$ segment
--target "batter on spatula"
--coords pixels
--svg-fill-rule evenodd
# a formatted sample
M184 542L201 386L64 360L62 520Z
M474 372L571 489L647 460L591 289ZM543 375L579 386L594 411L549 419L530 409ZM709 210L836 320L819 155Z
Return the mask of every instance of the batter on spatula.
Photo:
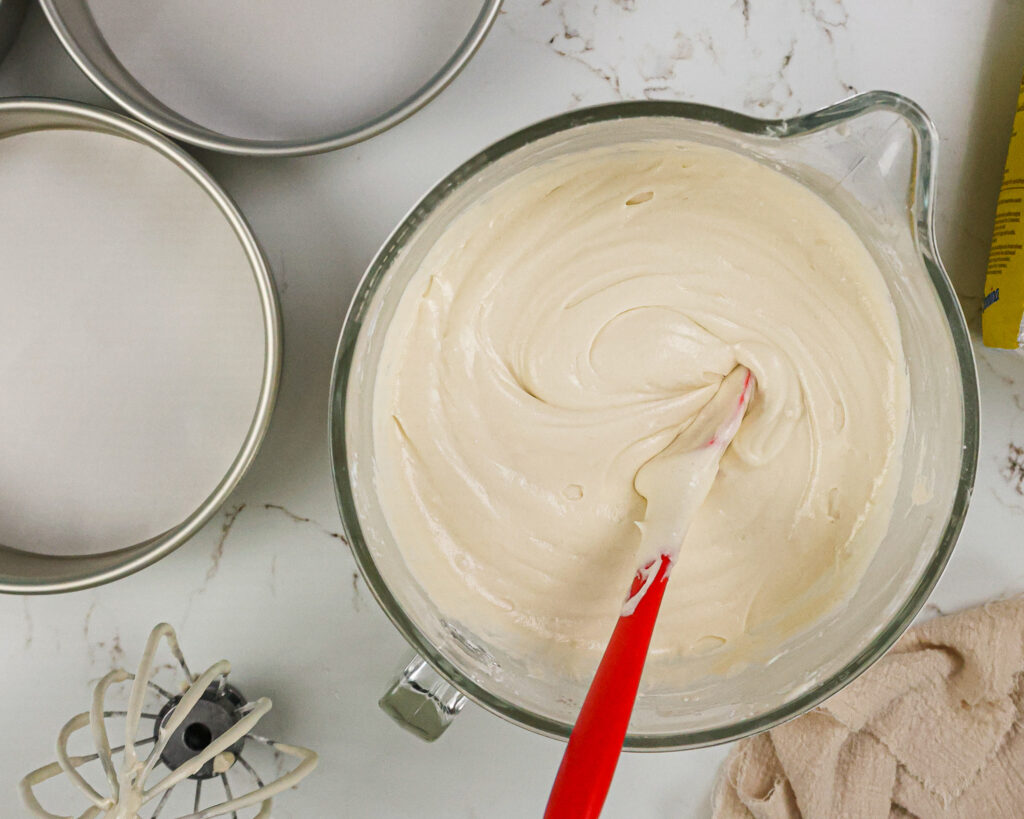
M585 151L536 166L509 179L455 219L422 262L388 331L375 396L375 480L389 524L406 562L444 616L507 651L589 674L603 650L638 562L646 500L634 486L638 470L684 430L736 366L747 366L757 380L757 397L689 530L662 607L647 666L655 674L658 659L738 650L760 634L805 628L846 599L887 529L900 472L908 405L908 383L896 314L881 272L852 227L813 192L775 170L725 149L687 142L650 141Z

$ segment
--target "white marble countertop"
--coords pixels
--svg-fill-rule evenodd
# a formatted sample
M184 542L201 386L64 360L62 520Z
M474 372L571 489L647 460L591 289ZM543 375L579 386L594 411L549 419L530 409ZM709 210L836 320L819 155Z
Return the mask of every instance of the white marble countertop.
M770 117L814 109L856 91L884 87L913 97L932 115L942 136L938 212L941 251L973 324L977 322L990 226L1024 55L1024 4L1007 0L802 0L788 3L656 0L510 0L482 50L449 89L412 119L365 144L322 156L284 160L252 160L202 153L198 156L236 198L268 253L282 298L287 342L280 400L269 436L252 470L217 517L193 540L159 564L111 586L53 598L0 597L0 684L5 695L0 718L0 816L19 814L14 786L24 772L50 760L59 725L86 706L92 683L114 665L135 666L150 627L164 619L174 624L195 666L228 656L244 691L274 697L267 732L320 750L322 766L300 789L279 799L276 817L539 817L564 746L518 729L470 704L442 740L428 746L402 731L377 710L376 701L407 648L363 587L338 532L325 433L330 365L340 325L355 283L380 243L406 210L434 181L477 150L530 122L574 107L624 98L686 98ZM963 535L929 609L949 610L1024 588L1024 354L987 352L978 346L984 420L977 489ZM691 752L624 756L607 804L607 817L706 817L715 772L725 747ZM63 53L38 8L32 8L20 41L0 70L0 97L31 93L105 103Z

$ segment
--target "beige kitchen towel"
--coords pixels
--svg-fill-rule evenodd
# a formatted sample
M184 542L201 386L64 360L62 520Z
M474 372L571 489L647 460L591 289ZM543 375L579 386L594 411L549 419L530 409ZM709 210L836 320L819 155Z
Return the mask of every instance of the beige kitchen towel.
M1024 815L1024 597L993 603L926 622L908 631L889 653L849 686L812 712L767 732L737 743L723 767L714 800L714 819L887 819L891 817L997 819Z

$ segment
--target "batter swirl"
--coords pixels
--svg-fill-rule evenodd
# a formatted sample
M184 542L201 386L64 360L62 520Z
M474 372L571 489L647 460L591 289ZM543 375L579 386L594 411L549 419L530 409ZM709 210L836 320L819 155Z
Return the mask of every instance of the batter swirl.
M591 150L549 162L513 177L458 217L433 247L408 287L387 335L375 397L376 486L393 533L410 569L445 616L517 656L552 657L581 673L594 665L614 624L637 559L645 500L633 486L638 468L663 449L713 395L723 377L740 363L755 373L756 399L683 546L652 642L653 660L735 647L753 635L809 626L852 591L887 527L900 471L909 389L897 318L880 270L850 226L813 192L769 167L725 149L687 142L655 141Z

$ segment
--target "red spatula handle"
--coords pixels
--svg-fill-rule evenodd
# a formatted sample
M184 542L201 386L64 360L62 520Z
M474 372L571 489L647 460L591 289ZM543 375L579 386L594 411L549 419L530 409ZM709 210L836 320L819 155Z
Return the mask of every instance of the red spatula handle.
M627 730L654 627L665 589L672 560L663 554L659 559L637 574L630 590L630 598L641 595L632 613L619 618L573 730L547 804L545 819L597 819L609 789ZM651 580L650 571L656 571Z

